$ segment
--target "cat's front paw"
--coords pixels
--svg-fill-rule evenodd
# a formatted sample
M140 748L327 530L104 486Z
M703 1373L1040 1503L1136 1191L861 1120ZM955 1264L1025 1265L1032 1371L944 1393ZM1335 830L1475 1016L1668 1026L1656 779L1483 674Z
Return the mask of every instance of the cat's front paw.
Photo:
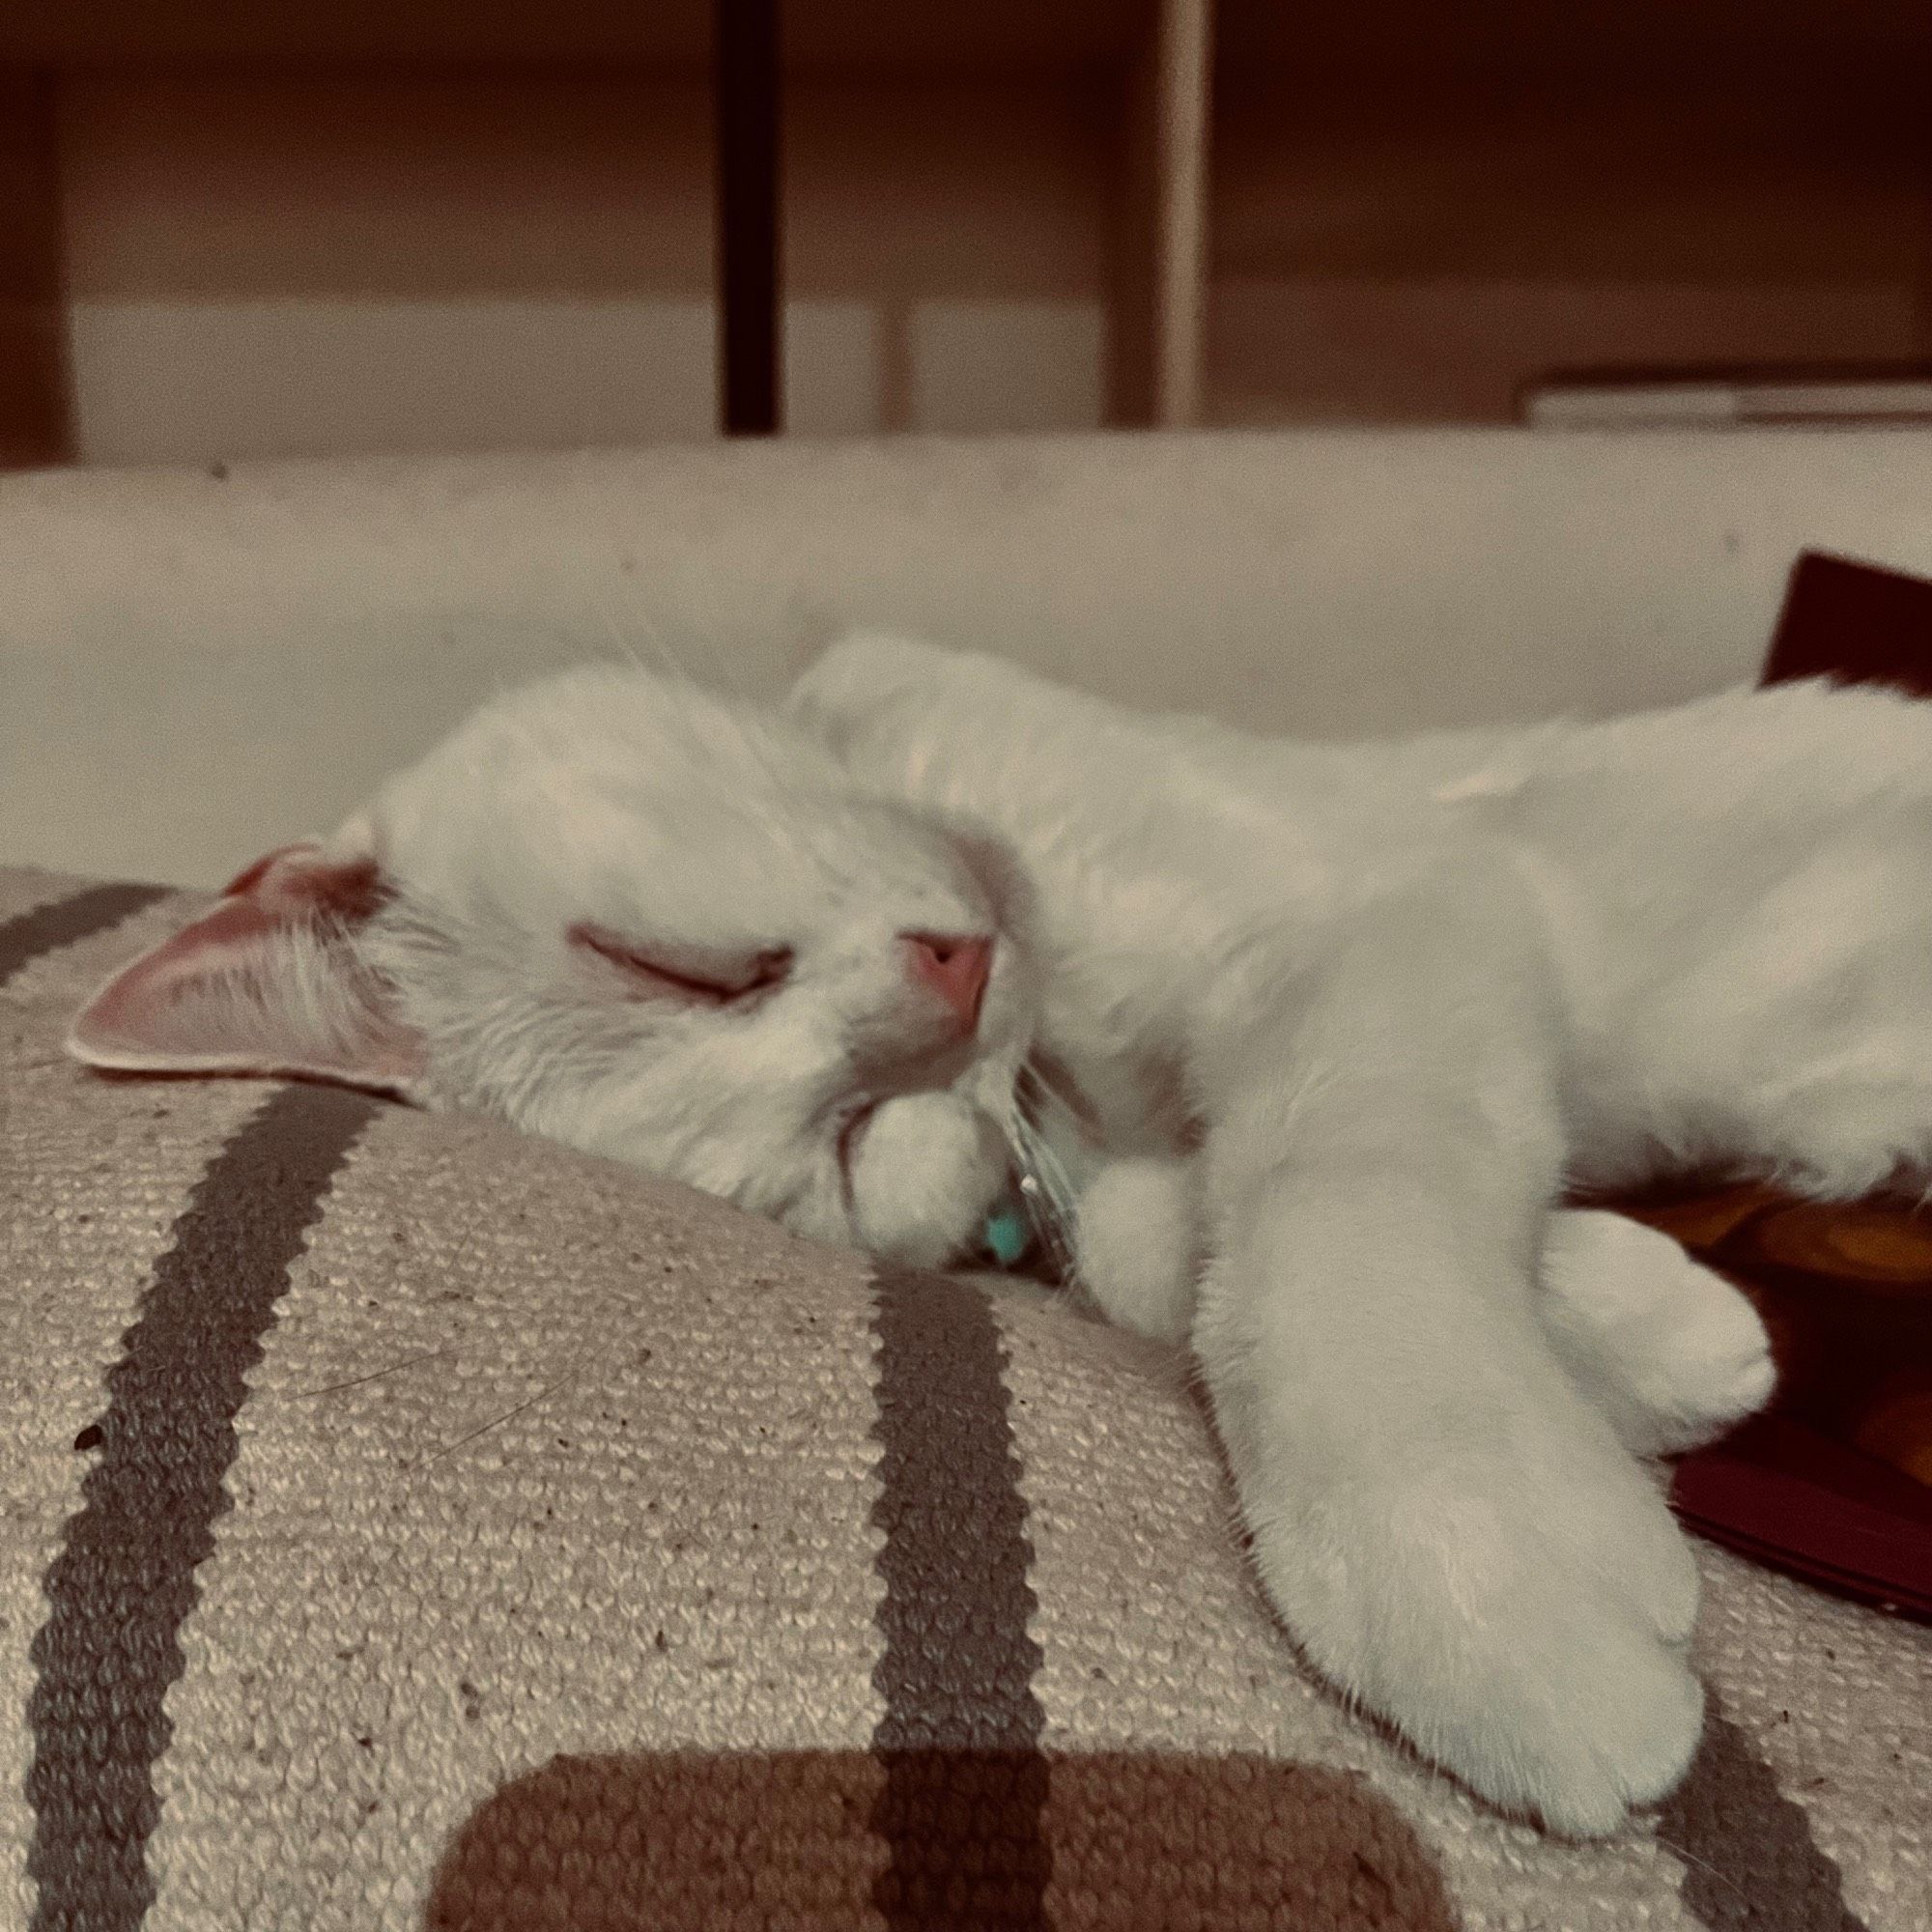
M1611 1422L1625 1445L1639 1454L1676 1453L1709 1442L1765 1406L1775 1389L1776 1370L1766 1327L1748 1298L1662 1233L1619 1214L1574 1208L1552 1215L1542 1265L1545 1326L1574 1378Z
M1170 1344L1185 1342L1195 1310L1199 1243L1194 1179L1187 1163L1172 1157L1137 1156L1113 1161L1101 1169L1079 1198L1076 1224L1076 1264L1079 1283L1112 1323Z
M952 1090L902 1094L880 1103L855 1141L849 1178L852 1230L857 1244L883 1258L915 1266L942 1266L977 1250L989 1208L1004 1184L1007 1171L1006 1143L993 1123L980 1110Z
M1440 1466L1329 1484L1297 1501L1291 1471L1277 1494L1252 1478L1241 1486L1263 1580L1314 1663L1482 1796L1511 1812L1535 1814L1557 1833L1593 1836L1617 1830L1630 1808L1663 1797L1683 1778L1702 1732L1702 1690L1684 1659L1698 1594L1693 1561L1662 1498L1607 1441L1597 1456L1551 1442L1551 1466L1448 1451Z

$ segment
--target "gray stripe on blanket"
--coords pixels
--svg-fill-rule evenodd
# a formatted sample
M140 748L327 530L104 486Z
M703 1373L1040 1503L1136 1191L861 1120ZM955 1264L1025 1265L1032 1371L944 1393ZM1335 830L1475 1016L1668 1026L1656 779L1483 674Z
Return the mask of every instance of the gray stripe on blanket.
M1806 1811L1782 1795L1774 1773L1743 1730L1723 1715L1713 1690L1709 1695L1704 1741L1685 1781L1658 1814L1659 1840L1687 1860L1680 1893L1687 1907L1713 1932L1865 1932L1865 1924L1843 1902L1840 1868L1817 1846Z
M1028 1628L1037 1603L1028 1578L1032 1559L998 1331L985 1294L964 1282L883 1266L876 1271L877 1412L881 1491L872 1518L885 1536L876 1563L886 1589L875 1617L885 1647L873 1679L887 1705L871 1744L887 1778L870 1822L891 1854L872 1899L894 1932L958 1923L995 1932L1034 1932L1047 1924L1043 1900L1051 1864L1042 1826L1049 1773L1039 1747L1044 1718L1032 1685L1042 1656Z
M0 986L37 958L116 925L133 914L173 895L170 888L123 882L97 886L0 923Z
M306 1086L278 1089L212 1160L175 1227L106 1381L107 1408L74 1446L100 1452L43 1584L50 1610L31 1648L39 1678L28 1704L35 1756L25 1783L36 1825L27 1866L40 1890L32 1932L136 1932L156 1893L145 1853L160 1810L152 1773L172 1733L163 1699L184 1667L178 1633L197 1601L196 1569L213 1551L213 1522L230 1506L223 1480L237 1451L235 1421L295 1261L335 1173L381 1103L342 1090Z

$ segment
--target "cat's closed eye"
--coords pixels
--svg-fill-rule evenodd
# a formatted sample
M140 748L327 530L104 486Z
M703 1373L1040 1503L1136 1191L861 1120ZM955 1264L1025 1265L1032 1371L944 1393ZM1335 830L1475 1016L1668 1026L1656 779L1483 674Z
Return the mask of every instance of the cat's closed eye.
M788 977L794 955L788 947L770 947L748 952L724 951L663 941L640 942L587 921L571 925L566 936L575 946L610 963L626 975L635 990L650 996L666 996L723 1006L775 989Z

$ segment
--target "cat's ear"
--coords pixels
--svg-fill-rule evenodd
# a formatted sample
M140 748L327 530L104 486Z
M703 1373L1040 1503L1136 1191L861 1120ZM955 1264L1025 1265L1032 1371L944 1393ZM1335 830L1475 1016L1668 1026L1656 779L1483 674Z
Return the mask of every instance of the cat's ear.
M391 990L359 951L358 934L390 895L375 859L303 843L272 851L240 875L211 910L122 969L84 1008L69 1035L69 1051L88 1065L113 1070L166 1073L254 1073L317 1077L410 1097L424 1071L421 1040L396 1017Z

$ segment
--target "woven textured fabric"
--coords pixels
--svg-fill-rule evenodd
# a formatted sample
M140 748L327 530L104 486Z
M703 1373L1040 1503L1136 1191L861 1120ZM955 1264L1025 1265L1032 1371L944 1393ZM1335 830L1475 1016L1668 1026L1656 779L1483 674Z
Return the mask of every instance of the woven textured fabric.
M1183 1928L1689 1928L1924 1932L1932 1761L1932 1634L1702 1546L1710 1736L1682 1794L1610 1842L1571 1845L1488 1812L1311 1679L1244 1570L1211 1437L1175 1357L992 1283L879 1269L680 1189L469 1120L431 1117L320 1086L100 1078L63 1058L65 1024L97 980L186 917L189 899L23 871L0 876L0 1925L27 1932L521 1932Z

